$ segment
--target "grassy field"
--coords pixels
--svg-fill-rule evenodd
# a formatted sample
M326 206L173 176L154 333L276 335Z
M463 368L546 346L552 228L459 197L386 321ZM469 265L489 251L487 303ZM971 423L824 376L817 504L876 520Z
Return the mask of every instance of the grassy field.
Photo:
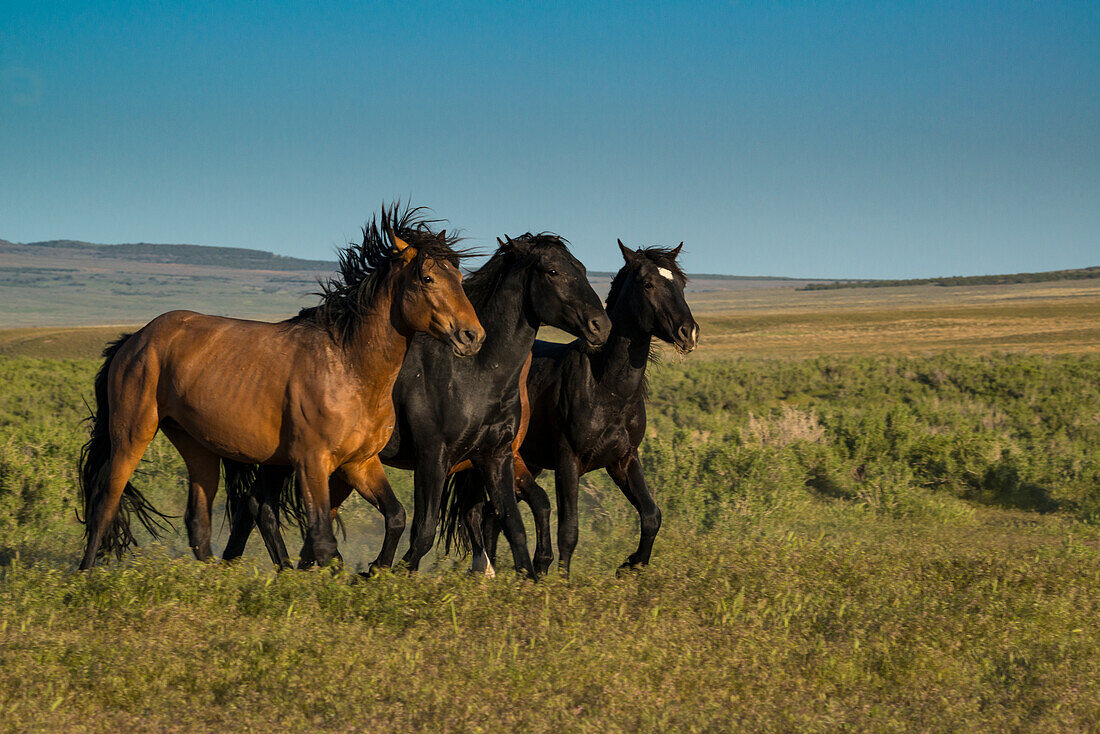
M179 533L88 575L73 571L80 549L74 469L98 346L114 328L0 332L0 475L0 728L16 731L209 731L240 730L553 731L890 731L1094 731L1100 718L1100 451L1100 292L1080 283L858 291L750 291L695 295L693 305L703 322L703 349L683 360L668 359L653 372L651 418L642 461L666 516L651 569L618 577L613 570L632 549L638 525L628 504L603 475L582 481L582 533L572 578L530 584L503 572L494 581L466 577L463 562L437 556L426 574L383 576L361 584L349 573L272 573L256 540L243 562L230 567L188 559ZM178 455L159 437L135 481L166 512L182 513L185 477ZM352 573L376 553L381 522L365 503L352 500L343 515L350 535L340 545ZM399 496L411 507L409 475L390 471Z
M974 352L1094 353L1100 350L1100 281L1071 281L1017 285L953 287L921 286L870 290L798 291L792 286L711 290L689 294L689 302L702 328L701 350L690 359L724 359L737 356L801 358L825 354L922 354L951 350ZM0 329L0 355L96 358L104 342L125 330L134 330L145 322L120 320L117 326L61 326ZM572 338L552 329L543 329L541 338L560 341ZM267 318L282 318L290 312L269 311ZM233 315L252 314L246 307Z

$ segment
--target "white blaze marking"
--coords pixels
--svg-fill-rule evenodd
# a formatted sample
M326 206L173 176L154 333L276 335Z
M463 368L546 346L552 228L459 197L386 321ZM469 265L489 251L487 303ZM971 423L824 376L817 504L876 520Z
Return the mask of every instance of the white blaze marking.
M674 281L674 276L670 270L662 267L663 268L658 268L658 272L661 276L670 281Z

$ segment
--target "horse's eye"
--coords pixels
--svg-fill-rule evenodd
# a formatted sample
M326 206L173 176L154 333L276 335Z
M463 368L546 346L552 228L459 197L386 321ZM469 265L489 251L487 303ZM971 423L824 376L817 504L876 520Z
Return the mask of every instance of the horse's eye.
M556 277L558 275L558 271L555 269L551 269L548 271L548 275L552 277Z
M644 289L647 290L651 290L655 287L653 283L648 281L644 283Z
M433 278L429 275L424 275L421 279L423 283L428 284L433 282Z

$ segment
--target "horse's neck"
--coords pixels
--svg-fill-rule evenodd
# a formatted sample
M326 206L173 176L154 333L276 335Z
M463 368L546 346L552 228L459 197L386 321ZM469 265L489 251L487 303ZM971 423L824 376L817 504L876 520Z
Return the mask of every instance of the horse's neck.
M380 290L378 297L365 310L358 326L352 336L345 351L350 370L359 376L362 381L362 389L369 394L363 397L378 399L391 397L393 387L411 341L412 333L403 333L394 326L400 321L393 313L396 282L393 278Z
M642 391L645 383L645 373L649 358L653 335L640 329L629 314L618 313L612 316L612 328L607 342L599 353L592 356L594 375L600 386L618 395L627 396L638 394Z
M480 305L476 307L478 318L486 332L486 338L476 358L479 365L491 367L493 371L505 375L518 371L530 353L537 333L537 325L531 324L525 311L525 293L526 269L520 269L505 276L491 295Z

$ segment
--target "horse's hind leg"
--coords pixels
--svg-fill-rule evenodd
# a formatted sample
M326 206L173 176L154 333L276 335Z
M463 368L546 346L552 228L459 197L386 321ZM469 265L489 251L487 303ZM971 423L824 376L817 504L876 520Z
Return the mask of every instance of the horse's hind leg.
M158 421L154 405L142 406L140 400L137 405L121 410L115 410L110 416L110 457L105 467L106 479L104 490L98 493L93 507L89 508L86 520L89 526L86 550L80 566L82 570L91 568L94 564L105 535L117 516L123 493L146 449L156 434Z
M494 567L495 552L491 560L486 548L486 541L488 537L486 530L490 526L496 529L495 516L488 502L484 498L469 507L463 518L470 545L471 559L470 573L476 575L484 575L492 579L496 575Z
M553 552L551 540L551 504L547 494L536 481L518 453L515 457L515 482L517 494L527 503L532 512L536 535L536 549L532 561L537 574L542 575L548 572L553 560ZM496 541L495 536L491 542L491 559L495 559Z
M260 496L258 502L258 517L256 522L272 562L281 569L289 569L293 567L282 536L278 516L280 496L286 484L291 481L291 472L288 468L272 466L261 466L260 471Z
M247 545L247 541L260 514L260 501L255 495L251 494L241 500L234 509L230 537L223 551L222 557L223 561L232 561L240 558L243 554Z
M636 449L633 449L627 456L606 468L607 473L618 486L639 514L640 526L640 538L637 550L622 564L620 568L633 568L648 565L651 557L652 547L661 524L661 513L647 486Z
M147 440L132 440L112 447L111 458L107 468L107 489L99 497L96 507L89 513L91 522L86 550L80 566L81 570L89 569L94 565L100 546L107 531L116 518L123 493L145 450L152 439L151 435Z
M209 560L213 556L210 543L211 529L211 512L214 499L218 489L220 465L220 457L200 444L182 429L175 427L165 426L161 428L182 456L186 464L189 477L189 491L187 508L185 514L190 546L197 559L201 561Z
M290 468L278 466L260 466L256 484L236 509L230 536L223 554L223 560L232 561L243 555L249 537L254 527L258 528L273 564L282 569L292 568L279 525L277 508L280 494L284 485L290 478Z

